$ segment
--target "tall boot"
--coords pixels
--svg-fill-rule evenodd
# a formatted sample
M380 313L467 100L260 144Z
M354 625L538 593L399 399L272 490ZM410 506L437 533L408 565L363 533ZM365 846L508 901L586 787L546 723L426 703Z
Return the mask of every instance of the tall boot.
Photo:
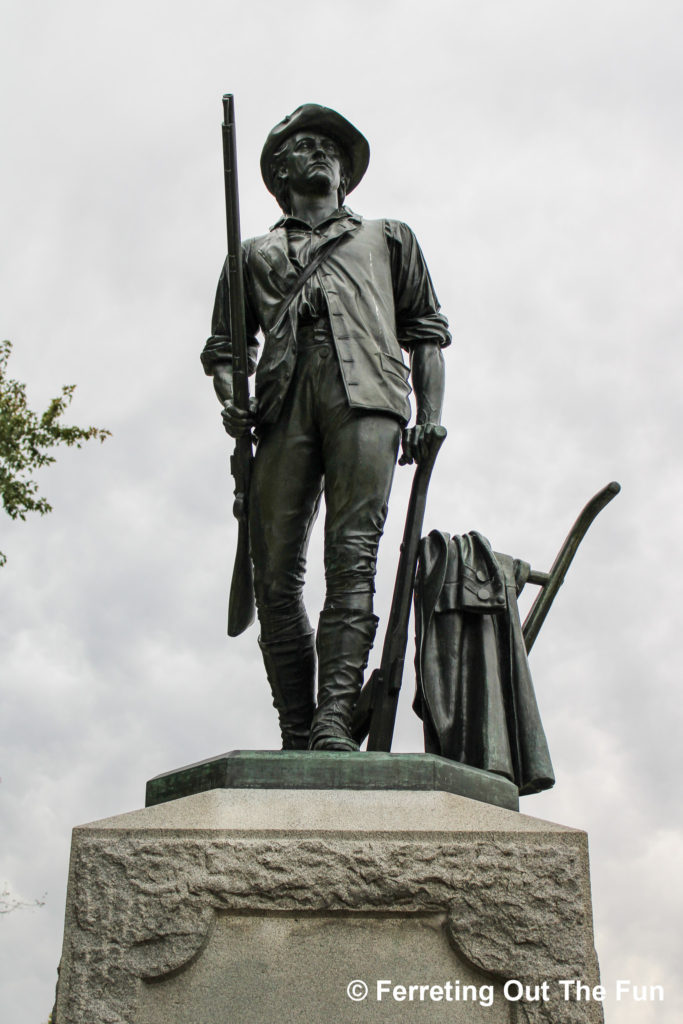
M370 612L358 609L332 608L321 611L316 642L319 666L318 702L311 729L310 748L316 750L358 751L359 747L350 734L352 716L363 682L363 675L374 639L379 619Z
M273 696L273 704L278 713L283 750L308 749L311 722L315 708L314 697L316 658L313 632L293 640L280 641L272 643L259 640L267 676Z

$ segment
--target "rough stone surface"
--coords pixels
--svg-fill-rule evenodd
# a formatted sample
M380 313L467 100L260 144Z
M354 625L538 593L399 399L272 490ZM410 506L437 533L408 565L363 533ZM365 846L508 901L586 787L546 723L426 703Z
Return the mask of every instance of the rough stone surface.
M199 962L217 920L240 914L300 918L371 915L373 921L398 915L410 920L438 914L452 949L454 978L459 957L490 981L549 982L550 1001L505 1005L515 1024L568 1024L603 1021L600 1004L564 1002L557 981L575 978L594 986L599 980L594 951L586 834L449 794L270 791L208 792L74 830L57 1024L148 1024L154 1024L147 982L160 981ZM382 1020L349 1004L348 1017L335 1012L329 1021ZM399 980L387 952L387 977ZM182 1024L183 1016L166 1017L166 1024ZM229 1013L205 1020L230 1022ZM411 1019L396 1007L395 1019Z

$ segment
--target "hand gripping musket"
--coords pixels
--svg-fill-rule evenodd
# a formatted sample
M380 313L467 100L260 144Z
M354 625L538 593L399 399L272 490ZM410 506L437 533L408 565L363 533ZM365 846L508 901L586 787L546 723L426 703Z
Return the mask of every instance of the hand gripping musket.
M367 749L375 751L390 751L403 672L419 545L424 517L428 487L438 452L448 433L444 427L438 425L428 436L428 456L418 463L413 479L392 601L379 668L374 670L362 690L354 715L352 731L355 740L360 743L369 734Z
M229 313L232 361L233 399L237 409L249 412L248 361L244 298L235 137L234 99L232 94L223 95L224 116L222 131L227 230ZM253 458L252 436L249 432L237 439L231 462L231 470L235 483L235 497L233 512L238 522L238 539L230 592L227 632L229 636L239 636L254 620L255 612L253 570L249 549L248 500Z

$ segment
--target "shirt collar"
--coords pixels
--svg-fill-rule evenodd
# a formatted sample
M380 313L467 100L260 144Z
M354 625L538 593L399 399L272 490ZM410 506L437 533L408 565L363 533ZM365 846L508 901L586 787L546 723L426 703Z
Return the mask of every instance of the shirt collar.
M343 205L317 226L319 228L337 220L347 219L353 223L361 223L362 217ZM282 227L293 226L302 226L311 231L311 225L291 215L284 215L269 229L272 231Z

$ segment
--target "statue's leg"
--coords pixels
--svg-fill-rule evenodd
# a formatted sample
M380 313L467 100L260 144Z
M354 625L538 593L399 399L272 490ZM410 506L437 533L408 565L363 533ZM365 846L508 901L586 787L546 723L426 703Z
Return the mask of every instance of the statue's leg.
M259 643L273 698L273 704L278 713L283 750L308 749L311 724L315 708L314 695L316 665L315 634L312 631L294 640L268 643L259 638Z
M336 607L322 610L319 621L316 645L318 656L318 702L310 733L310 748L316 750L358 751L358 745L350 735L351 718L362 686L363 676L374 639L378 620L371 612L353 608Z
M295 388L281 418L260 440L256 452L250 494L250 534L256 602L260 626L259 644L280 723L283 749L307 749L313 711L316 663L314 636L302 599L308 541L318 510L322 488L320 456L315 438L304 427Z
M320 616L317 641L319 665L318 701L311 731L311 749L358 750L350 734L351 719L358 699L377 625L372 609L378 544L383 531L400 438L401 428L397 420L387 415L359 413L347 407L330 416L323 443L326 512L325 545L326 601Z

